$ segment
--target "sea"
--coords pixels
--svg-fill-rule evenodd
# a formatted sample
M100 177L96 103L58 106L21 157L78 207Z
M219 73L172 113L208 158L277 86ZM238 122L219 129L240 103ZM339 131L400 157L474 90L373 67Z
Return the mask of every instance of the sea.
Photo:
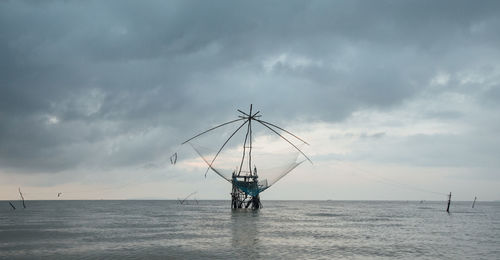
M450 213L446 213L446 201L262 201L264 207L259 210L231 210L229 201L188 201L182 205L177 201L170 200L62 201L27 201L25 209L19 201L13 202L17 209L13 211L7 201L0 201L0 259L500 259L500 202L476 202L475 208L471 208L471 202L451 202Z

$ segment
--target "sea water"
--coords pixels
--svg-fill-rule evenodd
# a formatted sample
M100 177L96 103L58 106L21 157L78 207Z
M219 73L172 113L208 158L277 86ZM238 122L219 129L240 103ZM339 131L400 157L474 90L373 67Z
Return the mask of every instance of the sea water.
M231 211L229 201L189 201L184 206L175 201L27 201L27 208L23 209L19 202L14 202L18 209L12 210L7 201L0 201L0 259L31 259L35 258L58 259L262 259L338 259L500 259L500 202L477 202L473 209L470 202L452 202L450 215L445 210L447 202L383 201L263 201L264 208L257 211L249 210Z

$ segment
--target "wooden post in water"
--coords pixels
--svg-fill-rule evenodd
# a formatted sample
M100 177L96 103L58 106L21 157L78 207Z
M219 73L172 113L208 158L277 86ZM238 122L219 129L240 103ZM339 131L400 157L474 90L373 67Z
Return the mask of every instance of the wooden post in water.
M15 206L10 202L9 203L13 210L16 210Z
M25 201L22 193L20 189L20 186L19 189L19 193L22 200L23 208L26 208Z
M451 201L451 191L449 195L448 194L449 199L448 197L448 202L446 211L449 213L449 209Z
M472 207L473 209L477 198L476 195L472 204Z

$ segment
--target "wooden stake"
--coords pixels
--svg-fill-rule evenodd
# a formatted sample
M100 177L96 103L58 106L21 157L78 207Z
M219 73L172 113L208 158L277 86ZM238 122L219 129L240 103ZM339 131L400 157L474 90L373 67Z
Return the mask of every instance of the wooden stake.
M477 197L475 197L473 203L472 204L472 208L474 208Z
M179 197L178 200L181 205L185 204L183 203L186 202L188 198L197 193L198 192L194 192L190 194L183 199L181 200ZM198 204L197 200L196 203Z
M23 208L26 208L25 201L22 193L20 189L20 186L19 188L19 193L21 197L22 200Z
M448 196L449 198L448 199L447 210L446 210L449 214L449 209L451 201L451 191L450 194Z
M9 203L13 210L16 210L15 206L10 202Z

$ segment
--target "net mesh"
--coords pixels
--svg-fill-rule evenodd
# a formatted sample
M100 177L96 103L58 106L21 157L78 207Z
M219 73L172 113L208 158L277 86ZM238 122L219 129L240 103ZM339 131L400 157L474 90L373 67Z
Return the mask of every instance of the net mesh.
M270 187L293 170L305 160L301 154L293 147L278 137L263 131L255 132L252 142L252 149L251 158L249 155L249 143L243 148L246 132L246 126L232 136L232 137L224 146L221 151L221 147L234 132L238 125L229 125L206 134L190 141L189 144L203 160L211 171L227 181L234 184L244 192L250 195L255 196ZM258 175L258 181L242 181L242 178L234 178L235 176L242 177L248 176L248 180L251 180L251 172ZM296 144L299 148L303 145Z

